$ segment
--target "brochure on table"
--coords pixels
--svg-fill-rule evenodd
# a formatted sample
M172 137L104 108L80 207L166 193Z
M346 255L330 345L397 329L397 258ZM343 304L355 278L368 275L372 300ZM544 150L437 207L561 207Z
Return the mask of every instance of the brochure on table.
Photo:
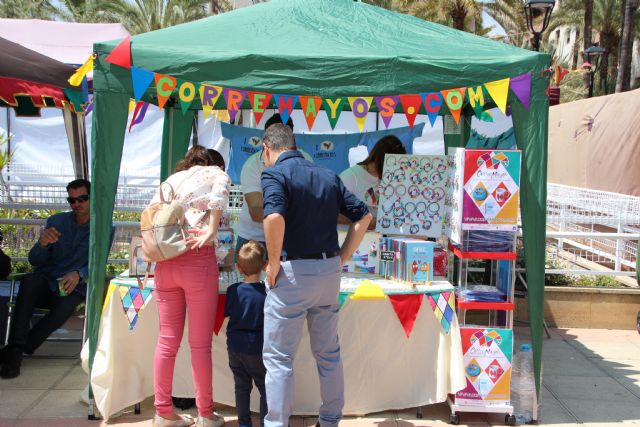
M447 164L451 171L447 185L448 193L446 199L446 233L454 241L461 242L464 230L516 231L519 200L521 152L514 150L481 150L458 148L447 158Z
M510 383L513 346L512 329L472 328L460 328L462 344L463 360L467 385L464 389L456 393L455 404L473 406L499 406L510 405Z
M415 237L428 237L439 238L442 233L442 225L445 212L444 199L448 168L446 156L422 155L406 155L386 154L380 188L380 199L376 227L376 231L386 234L397 234Z

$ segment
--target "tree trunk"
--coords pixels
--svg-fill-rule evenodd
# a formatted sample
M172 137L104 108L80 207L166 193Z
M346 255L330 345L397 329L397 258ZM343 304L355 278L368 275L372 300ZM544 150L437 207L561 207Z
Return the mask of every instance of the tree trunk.
M577 69L579 52L579 43L580 31L577 27L575 30L575 39L573 44L572 63L571 67L572 71Z
M625 2L623 23L620 49L618 70L616 82L615 93L625 91L630 89L631 66L633 49L634 31L634 25L633 17L638 5L638 0L626 0Z
M608 94L608 87L607 80L610 75L613 75L612 70L617 66L618 60L618 39L617 34L608 32L602 32L600 35L600 45L607 50L601 59L599 70L599 82L598 86L601 90L601 95Z
M591 47L592 43L592 32L593 10L593 0L584 0L584 17L583 40L583 51ZM584 73L584 85L588 90L590 79L590 73ZM587 62L587 57L583 59Z

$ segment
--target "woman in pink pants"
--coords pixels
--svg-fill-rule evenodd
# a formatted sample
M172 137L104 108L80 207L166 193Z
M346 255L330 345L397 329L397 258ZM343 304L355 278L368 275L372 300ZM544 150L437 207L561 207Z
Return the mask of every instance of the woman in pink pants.
M155 296L158 308L160 329L154 360L154 384L156 413L153 423L155 427L180 427L192 425L194 421L178 416L173 410L171 395L175 360L182 339L186 312L189 317L188 340L191 352L192 374L194 380L198 413L197 425L205 427L221 427L225 420L213 412L211 346L218 299L218 270L214 244L220 218L227 206L229 179L228 175L217 166L212 166L213 160L205 148L195 145L176 167L176 172L166 180L175 190L175 199L180 202L185 210L185 218L192 228L186 241L192 248L181 256L157 263L155 270ZM160 199L157 193L152 202Z

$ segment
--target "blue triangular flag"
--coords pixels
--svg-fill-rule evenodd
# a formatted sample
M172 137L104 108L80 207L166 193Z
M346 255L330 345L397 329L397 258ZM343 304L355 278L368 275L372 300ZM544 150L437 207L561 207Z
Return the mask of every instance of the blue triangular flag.
M431 125L433 127L438 116L439 115L439 111L444 101L442 94L438 92L434 92L432 93L420 93L425 109Z
M282 95L274 94L275 103L277 107L281 117L283 124L286 124L290 116L298 101L298 95Z
M144 94L146 90L154 79L154 73L150 71L135 67L131 66L130 70L132 79L134 96L136 102L140 100Z

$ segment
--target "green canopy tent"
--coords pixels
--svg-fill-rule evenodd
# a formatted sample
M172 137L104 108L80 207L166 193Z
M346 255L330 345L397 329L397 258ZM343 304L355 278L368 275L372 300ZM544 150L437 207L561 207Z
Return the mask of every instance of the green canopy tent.
M543 313L548 102L546 95L547 79L542 73L550 64L550 55L536 53L351 0L275 0L190 23L131 37L131 58L133 66L189 81L270 93L327 97L370 96L389 94L411 94L477 85L532 72L531 101L528 111L511 92L509 98L517 140L523 152L522 194L521 200L537 390L540 386ZM104 59L120 41L95 43L96 63L94 73L94 107L92 145L92 179L90 265L92 285L89 296L90 367L96 348L103 294L104 272L109 249L109 235L127 118L127 106L133 94L131 70L107 63ZM162 177L166 176L187 149L194 113L202 107L196 97L185 115L178 108L166 107L162 149ZM142 100L157 102L155 86L152 82ZM461 145L459 138L446 145ZM224 106L221 96L217 105Z

